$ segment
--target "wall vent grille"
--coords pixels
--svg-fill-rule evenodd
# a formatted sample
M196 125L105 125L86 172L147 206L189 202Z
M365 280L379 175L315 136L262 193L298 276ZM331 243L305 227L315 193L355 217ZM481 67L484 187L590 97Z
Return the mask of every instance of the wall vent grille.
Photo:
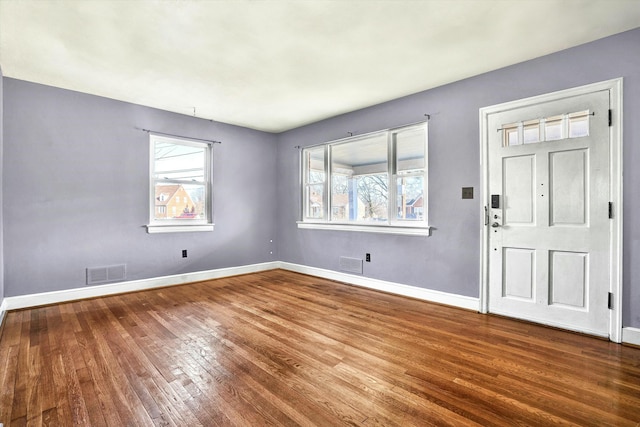
M126 264L116 265L100 267L86 268L86 285L96 285L110 282L123 281L126 277Z
M340 257L339 262L339 267L341 271L359 274L363 274L363 261L362 259L346 257Z

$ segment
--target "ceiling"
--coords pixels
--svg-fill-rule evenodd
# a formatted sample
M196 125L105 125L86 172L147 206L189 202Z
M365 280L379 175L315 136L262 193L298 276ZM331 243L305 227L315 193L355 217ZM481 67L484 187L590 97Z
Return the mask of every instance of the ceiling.
M5 76L88 93L213 120L271 132L280 132L578 45L640 26L640 0L232 0L121 0L0 0L0 65Z

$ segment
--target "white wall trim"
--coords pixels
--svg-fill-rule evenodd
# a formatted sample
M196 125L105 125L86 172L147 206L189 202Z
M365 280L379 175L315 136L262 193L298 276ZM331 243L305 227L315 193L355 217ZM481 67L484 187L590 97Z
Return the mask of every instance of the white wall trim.
M200 225L146 225L148 234L159 233L165 233L188 232L210 232L214 231L214 224L204 224Z
M6 313L8 309L7 310L7 305L6 298L3 298L2 302L0 305L0 329L1 331L4 322Z
M225 268L145 279L93 286L11 297L5 297L2 306L2 311L11 310L70 301L150 289L189 283L269 270L278 268L279 262L268 262L259 264Z
M280 268L286 270L342 282L349 284L399 295L470 310L478 311L479 303L478 298L459 295L407 285L375 279L329 270L280 261L273 261L264 263L218 269L138 280L102 285L11 297L5 297L0 305L0 327L4 321L7 311L70 301L171 286L271 270ZM622 342L640 346L640 328L626 327L622 329Z
M611 341L619 343L623 340L622 334L623 328L623 238L624 234L623 229L623 140L623 79L619 78L602 83L609 87L612 113L612 125L610 129L611 142L610 147L611 169L610 174L610 197L614 207L613 211L614 217L610 225L611 268L610 279L610 290L613 294L613 310L610 310L610 337Z
M622 330L622 342L625 343L640 346L640 328L628 327L624 327Z
M0 308L0 316L4 316L5 311L104 296L183 284L275 269L279 268L368 288L428 301L476 311L478 310L478 298L464 296L412 286L354 275L323 269L285 262L276 261L265 263L219 269L116 283L57 291L11 297L6 297Z
M409 226L387 225L373 225L353 224L325 223L306 221L297 221L297 227L301 229L331 230L334 231L349 231L375 233L388 234L430 237L430 227L426 226Z
M402 284L375 279L329 270L285 262L280 262L280 268L291 271L342 282L371 289L414 298L426 301L433 302L475 311L478 311L479 302L478 298L459 295Z

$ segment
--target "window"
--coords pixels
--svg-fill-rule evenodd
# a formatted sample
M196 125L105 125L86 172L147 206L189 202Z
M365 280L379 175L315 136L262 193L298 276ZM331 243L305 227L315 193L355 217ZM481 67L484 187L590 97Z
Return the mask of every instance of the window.
M504 135L503 140L504 147L512 146L558 140L584 137L589 135L589 118L593 113L586 111L580 111L573 113L548 117L541 119L535 119L522 122L503 125L501 129Z
M302 218L298 225L302 228L325 228L424 235L428 234L427 217L427 123L414 125L345 139L302 149Z
M213 230L211 210L211 146L206 143L189 140L150 134L150 206L151 218L147 228L149 233L188 231L209 231Z

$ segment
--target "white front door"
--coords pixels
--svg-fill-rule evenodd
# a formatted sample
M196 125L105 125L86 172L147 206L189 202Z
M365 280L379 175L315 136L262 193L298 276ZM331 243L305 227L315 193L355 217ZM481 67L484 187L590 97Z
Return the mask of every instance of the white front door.
M488 239L485 256L488 264L488 311L494 313L533 321L602 336L609 336L609 296L611 271L610 232L610 137L609 124L610 90L600 90L587 94L573 95L486 114L486 172L488 198L487 221Z

